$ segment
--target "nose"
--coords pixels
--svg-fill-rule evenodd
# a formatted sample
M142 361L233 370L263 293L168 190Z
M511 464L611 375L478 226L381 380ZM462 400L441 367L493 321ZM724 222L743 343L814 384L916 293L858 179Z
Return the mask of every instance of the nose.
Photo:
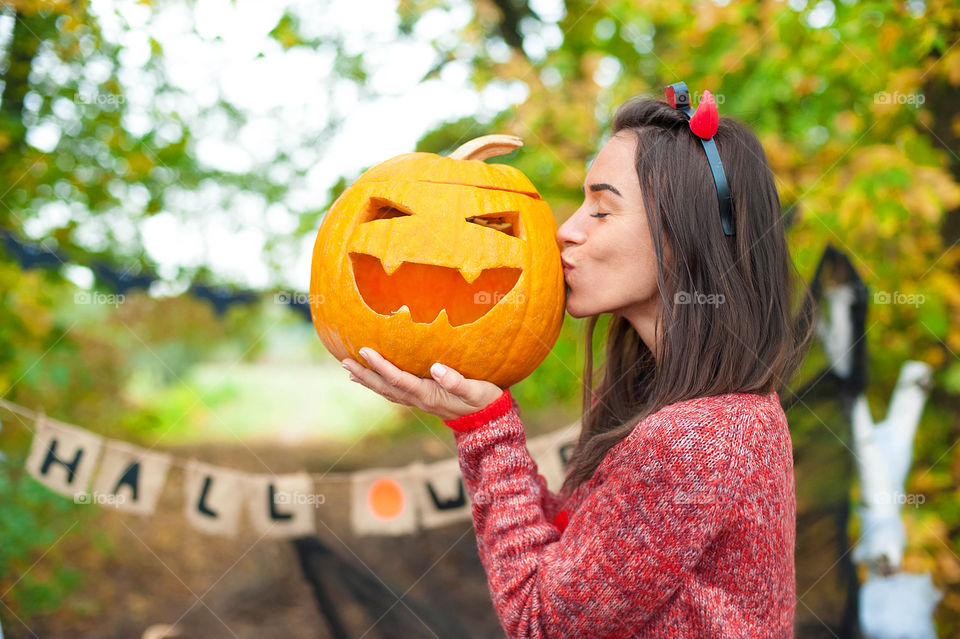
M557 232L556 237L558 243L561 247L573 244L580 244L584 242L586 238L586 233L580 226L579 221L579 217L575 211L560 227Z

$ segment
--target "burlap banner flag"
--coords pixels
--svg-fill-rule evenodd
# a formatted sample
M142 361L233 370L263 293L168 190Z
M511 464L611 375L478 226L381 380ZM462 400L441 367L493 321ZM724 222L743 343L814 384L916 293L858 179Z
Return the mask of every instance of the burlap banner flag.
M172 457L166 454L148 451L122 442L107 440L104 446L104 454L98 471L94 480L94 497L97 504L114 506L118 509L141 514L152 514L163 488Z
M412 533L417 531L416 494L418 485L422 480L423 464L419 462L401 468L383 468L358 471L351 477L351 522L354 533L358 535L399 535Z
M427 464L415 491L415 496L423 527L428 528L439 527L454 522L472 519L471 506L457 457Z
M243 473L206 464L189 459L185 474L185 493L186 497L185 514L189 522L198 529L209 534L228 536L236 536L243 503L246 499L247 488L246 475Z
M26 462L26 469L34 478L54 491L79 501L85 501L88 496L87 491L103 441L98 435L41 416L35 421L36 430Z
M308 473L282 475L252 475L247 477L249 489L248 506L251 522L255 531L265 537L274 538L314 535L316 531L316 509L325 502L324 495L315 493L313 480Z

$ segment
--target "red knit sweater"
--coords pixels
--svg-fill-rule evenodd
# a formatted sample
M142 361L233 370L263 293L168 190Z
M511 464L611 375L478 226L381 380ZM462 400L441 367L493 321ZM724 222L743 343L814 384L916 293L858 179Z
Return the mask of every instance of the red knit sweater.
M796 594L794 562L795 504L791 438L778 396L736 393L677 402L648 417L608 453L592 477L565 500L549 491L526 447L524 428L507 389L497 400L478 412L445 423L455 430L459 461L470 498L478 548L496 613L508 637L727 638L792 637Z

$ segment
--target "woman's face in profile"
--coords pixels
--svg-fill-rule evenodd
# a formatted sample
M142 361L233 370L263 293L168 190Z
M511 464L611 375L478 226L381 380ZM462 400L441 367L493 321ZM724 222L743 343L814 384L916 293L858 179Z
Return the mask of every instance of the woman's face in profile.
M566 284L569 288L565 309L573 318L605 313L616 313L632 320L656 311L660 304L657 280L657 262L635 166L637 139L632 131L620 131L605 144L590 166L584 184L584 203L558 228L557 239L561 245ZM665 244L666 260L670 254L669 247Z

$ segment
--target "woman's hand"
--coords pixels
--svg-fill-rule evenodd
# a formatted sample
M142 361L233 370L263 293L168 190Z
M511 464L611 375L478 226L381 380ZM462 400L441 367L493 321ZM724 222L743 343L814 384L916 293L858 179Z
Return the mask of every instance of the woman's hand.
M435 362L431 369L432 378L422 378L401 370L370 348L364 347L359 352L373 370L350 358L342 360L342 366L351 373L350 379L363 385L393 402L404 405L413 406L447 420L470 414L487 406L500 396L504 390L487 381L464 378L459 372Z

